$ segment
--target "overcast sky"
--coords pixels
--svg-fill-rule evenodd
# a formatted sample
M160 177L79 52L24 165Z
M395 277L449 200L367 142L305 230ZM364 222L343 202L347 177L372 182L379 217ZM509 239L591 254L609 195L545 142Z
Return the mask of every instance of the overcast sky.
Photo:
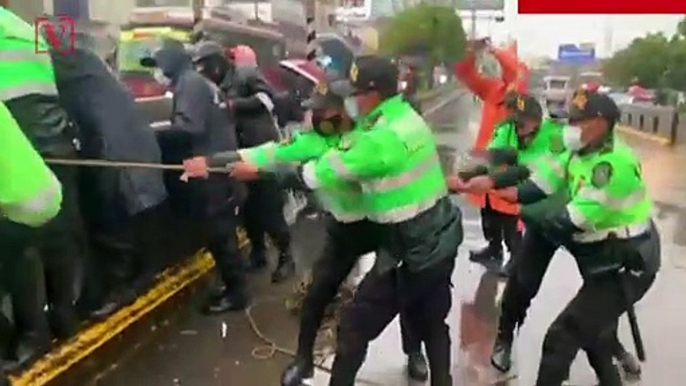
M676 25L682 16L678 15L518 15L516 11L516 0L506 0L505 23L498 23L483 21L477 22L477 35L484 36L491 33L495 41L501 41L507 39L509 35L517 38L521 56L544 55L555 58L557 54L557 48L559 44L571 43L596 42L598 56L605 56L608 48L608 35L611 36L611 50L615 51L626 46L635 38L650 32L662 31L668 34L674 33ZM469 22L465 26L469 31ZM611 34L606 33L611 30Z

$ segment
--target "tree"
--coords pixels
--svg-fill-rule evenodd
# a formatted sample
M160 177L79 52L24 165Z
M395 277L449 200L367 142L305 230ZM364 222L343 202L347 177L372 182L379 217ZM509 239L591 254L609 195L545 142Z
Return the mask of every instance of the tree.
M633 78L638 78L643 86L649 88L654 88L660 86L667 71L670 58L670 49L673 43L663 33L654 33L644 37L634 39L630 45L624 49L617 52L608 60L604 64L603 72L606 78L612 83L616 85L628 85Z
M380 44L381 50L388 54L395 56L414 55L426 57L430 62L435 63L451 64L459 60L463 55L466 43L466 37L461 20L456 14L453 8L446 6L420 4L398 13L380 33Z

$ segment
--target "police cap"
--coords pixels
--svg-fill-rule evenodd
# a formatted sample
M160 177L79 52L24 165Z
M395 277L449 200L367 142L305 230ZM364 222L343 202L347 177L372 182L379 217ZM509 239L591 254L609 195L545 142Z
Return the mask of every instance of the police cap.
M308 109L321 109L343 107L343 98L332 91L331 86L332 83L344 80L343 78L334 73L329 73L324 80L317 83L309 99L305 100L302 104L303 108Z
M399 68L388 58L376 55L364 55L356 58L351 65L347 79L334 82L331 85L333 92L344 98L360 92L373 91L378 91L384 93L394 93L398 91L399 75Z
M612 124L620 118L620 111L614 100L607 95L596 91L582 90L578 90L573 97L569 107L569 118L570 122L581 121L600 117L604 118Z
M543 115L542 107L536 98L530 95L519 94L514 97L512 101L505 102L511 104L511 109L514 110L514 118L517 119L530 118L537 119L541 119Z

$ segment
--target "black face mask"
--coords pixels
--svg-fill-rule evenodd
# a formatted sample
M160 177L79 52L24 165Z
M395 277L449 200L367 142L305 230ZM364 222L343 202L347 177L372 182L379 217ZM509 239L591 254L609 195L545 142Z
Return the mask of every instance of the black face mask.
M343 118L341 115L337 115L330 117L324 118L316 114L312 116L312 121L313 129L319 134L323 136L330 136L338 132L342 124Z
M203 59L200 63L202 66L200 73L209 79L214 83L219 84L223 81L231 67L230 64L226 58L219 56L210 56L210 57Z

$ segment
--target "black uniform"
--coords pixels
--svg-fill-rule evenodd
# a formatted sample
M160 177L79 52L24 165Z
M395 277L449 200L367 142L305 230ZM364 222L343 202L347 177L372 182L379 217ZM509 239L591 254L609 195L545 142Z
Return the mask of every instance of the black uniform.
M173 109L171 121L173 127L162 136L173 136L186 139L189 148L188 157L204 156L223 151L237 150L237 143L234 126L224 108L225 103L217 86L195 71L191 57L180 42L166 39L162 48L154 54L154 58L143 58L142 64L159 68L170 81L174 92ZM236 235L239 194L239 185L225 175L211 175L207 180L192 179L188 183L188 188L192 190L195 202L198 206L198 214L208 226L207 245L215 261L222 280L225 286L224 295L210 302L206 311L211 312L220 312L245 308L247 301L245 275Z
M261 180L248 183L248 195L243 208L244 225L252 247L251 262L254 268L262 268L266 263L265 235L269 235L279 252L278 266L272 277L273 282L280 281L294 274L294 264L291 253L291 239L288 226L284 216L285 193L273 180ZM257 69L245 68L238 68L228 73L221 85L229 100L237 120L237 130L239 143L242 148L257 146L266 142L279 140L279 135L274 115L274 92L261 77Z

